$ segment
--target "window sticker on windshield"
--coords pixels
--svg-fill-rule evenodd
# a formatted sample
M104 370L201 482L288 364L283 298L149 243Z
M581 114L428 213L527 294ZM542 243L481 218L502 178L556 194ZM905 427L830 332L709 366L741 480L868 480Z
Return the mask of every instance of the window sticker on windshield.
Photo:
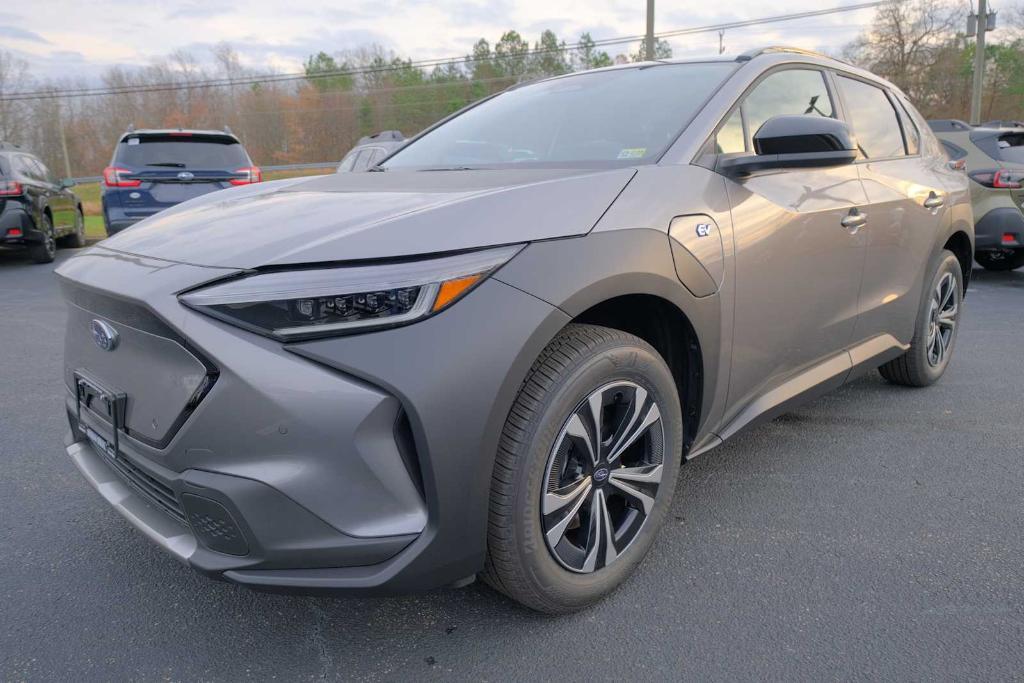
M126 141L128 145L137 145L141 142L139 138L130 138Z
M620 151L617 158L620 159L629 159L642 158L646 152L646 148L625 148Z

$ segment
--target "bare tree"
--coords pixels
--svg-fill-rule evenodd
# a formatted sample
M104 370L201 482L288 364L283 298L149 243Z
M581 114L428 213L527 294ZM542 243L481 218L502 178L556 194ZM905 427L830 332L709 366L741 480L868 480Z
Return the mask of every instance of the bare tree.
M29 108L21 101L10 101L0 99L0 141L24 142L27 131L29 115ZM6 51L0 50L0 96L13 93L27 89L31 82L28 72L28 63Z
M956 34L956 28L964 14L959 6L946 0L889 0L877 10L873 27L846 47L843 54L847 59L889 79L914 99L926 96L928 88L927 80L932 69L940 59L943 49Z

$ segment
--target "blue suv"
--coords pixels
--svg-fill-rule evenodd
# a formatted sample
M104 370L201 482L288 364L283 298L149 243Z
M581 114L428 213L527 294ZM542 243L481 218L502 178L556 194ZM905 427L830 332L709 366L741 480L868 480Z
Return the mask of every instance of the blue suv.
M108 236L158 212L192 198L228 187L261 182L261 170L254 165L238 138L229 131L147 129L127 131L119 140L110 165L103 172L102 200L103 218Z

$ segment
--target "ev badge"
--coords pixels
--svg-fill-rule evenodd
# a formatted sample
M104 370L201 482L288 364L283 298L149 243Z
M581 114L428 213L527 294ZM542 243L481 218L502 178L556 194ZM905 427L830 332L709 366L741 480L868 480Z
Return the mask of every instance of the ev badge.
M711 232L711 228L710 224L704 223L699 223L696 227L696 233L698 237L705 237L709 236Z

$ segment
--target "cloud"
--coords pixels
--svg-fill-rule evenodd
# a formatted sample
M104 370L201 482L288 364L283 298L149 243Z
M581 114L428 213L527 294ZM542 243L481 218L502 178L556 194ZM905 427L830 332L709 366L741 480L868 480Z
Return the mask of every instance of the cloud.
M43 44L50 44L50 42L38 34L30 31L13 26L3 25L0 28L0 38L6 38L14 40L18 40Z

